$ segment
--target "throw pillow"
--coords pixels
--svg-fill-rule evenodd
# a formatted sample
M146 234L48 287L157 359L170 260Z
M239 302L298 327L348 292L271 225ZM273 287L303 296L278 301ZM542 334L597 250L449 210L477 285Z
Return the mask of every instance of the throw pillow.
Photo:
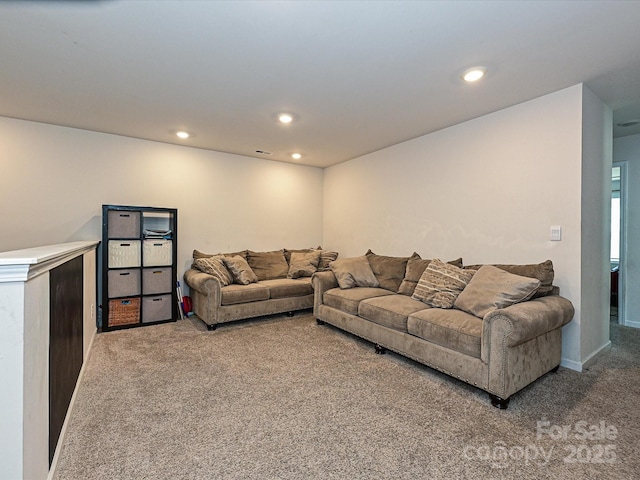
M433 307L440 308L452 308L457 297L462 292L474 275L475 271L471 270L465 270L456 266L442 262L438 259L433 259L428 265L417 284L414 292L411 298L415 300L421 301Z
M401 283L404 278L407 264L409 257L397 257L377 255L370 250L367 251L366 256L371 268L379 282L380 287L397 293Z
M314 250L305 253L299 252L292 252L289 270L288 274L288 278L310 277L317 271L321 253L319 250Z
M365 256L347 258L333 261L330 265L330 269L334 274L341 289L347 289L355 287L378 287L379 283L374 274Z
M554 271L552 260L547 260L538 264L493 264L492 266L496 267L513 274L531 278L538 279L541 283L540 287L533 298L536 298L546 296L552 293L553 289ZM483 265L475 265L465 266L465 268L479 270Z
M231 272L234 282L239 284L246 285L257 282L258 278L252 270L245 259L238 255L239 256L227 257L223 257L223 261L228 270Z
M228 257L236 256L238 255L246 259L246 257L247 251L245 250L237 252L214 254L212 254L204 253L197 250L193 250L193 259L204 258L209 258L214 256L218 256L222 255Z
M233 276L226 267L223 261L223 256L213 256L206 258L199 258L193 261L193 267L216 278L220 282L221 286L226 286L233 283Z
M499 268L489 265L485 265L478 270L464 290L455 301L455 307L466 312L482 318L488 313L496 309L505 308L511 305L528 300L533 297L540 286L540 280L513 274Z
M326 271L330 270L329 266L331 262L335 261L339 256L338 252L329 251L325 250L321 250L321 254L318 269L319 272Z
M247 254L247 262L260 281L265 280L282 278L286 278L289 270L289 266L284 255L284 250L280 250L265 252L256 252L249 250Z
M431 259L423 259L415 251L408 261L404 278L398 290L398 293L409 296L413 295L417 284L425 270L431 262ZM461 258L460 258L446 262L457 267L462 268L463 264Z

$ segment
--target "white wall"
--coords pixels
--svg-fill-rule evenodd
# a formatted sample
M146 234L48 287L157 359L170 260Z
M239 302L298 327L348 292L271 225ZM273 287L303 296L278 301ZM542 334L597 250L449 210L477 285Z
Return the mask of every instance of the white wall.
M581 277L582 119L583 86L576 86L325 169L324 247L340 251L342 256L363 255L369 247L376 253L390 255L409 255L415 250L425 258L437 257L446 260L462 256L465 263L535 263L548 259L553 260L556 274L555 283L576 308L576 316L563 332L563 363L577 369L589 353L582 351L580 328L582 298ZM562 225L562 242L553 242L548 239L551 225Z
M581 361L584 366L601 351L610 346L609 336L610 260L611 190L612 145L613 139L612 111L585 86L583 92L582 119L582 169L581 286Z
M626 307L626 322L632 322L636 325L640 324L640 186L640 139L640 135L616 138L613 143L613 162L627 162L627 178L625 184L627 188L626 223L627 235L626 266L627 264L626 283L621 287L625 289Z
M2 228L0 251L81 240L99 240L101 236L101 204L113 204L170 207L178 208L178 270L180 277L189 264L193 248L212 253L242 249L264 250L318 246L322 241L322 193L323 173L321 169L62 127L0 117L0 137L2 141L2 155L0 159L0 217Z

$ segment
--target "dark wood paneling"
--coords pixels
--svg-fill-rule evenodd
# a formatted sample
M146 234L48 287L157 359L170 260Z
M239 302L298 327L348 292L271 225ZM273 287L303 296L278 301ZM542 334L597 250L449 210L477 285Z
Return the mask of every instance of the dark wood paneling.
M52 460L74 389L81 369L83 357L83 257L79 256L55 268L50 271L50 338L49 361L49 465Z

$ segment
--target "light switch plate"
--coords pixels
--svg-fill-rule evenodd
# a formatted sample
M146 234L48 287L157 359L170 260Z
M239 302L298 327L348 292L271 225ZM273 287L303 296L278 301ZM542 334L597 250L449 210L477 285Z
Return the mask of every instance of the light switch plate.
M551 226L550 229L550 240L553 241L561 241L562 239L562 227L560 226Z

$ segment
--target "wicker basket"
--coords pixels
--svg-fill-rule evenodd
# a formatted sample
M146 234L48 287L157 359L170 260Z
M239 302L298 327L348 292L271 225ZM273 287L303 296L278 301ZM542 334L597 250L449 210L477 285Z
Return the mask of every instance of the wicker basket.
M117 299L109 301L108 326L114 326L135 324L140 322L140 298L134 298Z

